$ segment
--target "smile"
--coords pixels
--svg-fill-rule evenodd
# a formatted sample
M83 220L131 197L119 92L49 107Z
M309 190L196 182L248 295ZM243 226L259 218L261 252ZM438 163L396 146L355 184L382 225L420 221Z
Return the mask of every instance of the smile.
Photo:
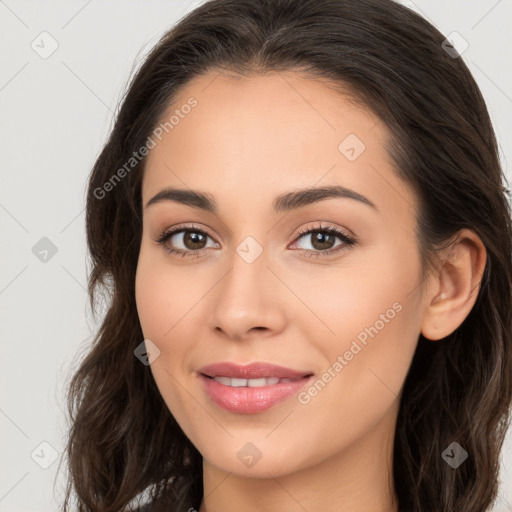
M218 382L227 386L236 387L261 387L274 385L280 383L290 382L298 380L300 379L281 378L276 377L264 378L250 379L238 378L234 378L222 376L217 376L212 379Z
M313 375L293 379L287 378L280 379L276 377L252 379L234 378L218 376L210 377L204 375L199 376L202 383L207 399L222 409L235 413L244 414L254 414L263 412L284 402L300 392L314 377Z

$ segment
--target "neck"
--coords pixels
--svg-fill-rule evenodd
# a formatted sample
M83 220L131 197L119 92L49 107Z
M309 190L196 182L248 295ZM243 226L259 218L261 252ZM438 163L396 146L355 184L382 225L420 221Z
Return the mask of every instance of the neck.
M394 491L392 465L393 445L397 411L393 408L382 422L343 450L317 463L289 473L277 475L273 474L270 467L267 473L269 478L253 478L222 470L203 458L203 499L199 512L274 512L291 511L326 512L398 512L398 507Z

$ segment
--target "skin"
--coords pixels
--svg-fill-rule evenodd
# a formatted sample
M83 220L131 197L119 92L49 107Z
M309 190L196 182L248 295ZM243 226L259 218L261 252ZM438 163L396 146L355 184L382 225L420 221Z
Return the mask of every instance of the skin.
M411 188L397 177L386 151L388 131L378 119L320 81L290 72L276 72L239 80L212 72L190 81L161 119L166 119L192 95L199 104L167 133L147 157L142 189L143 206L166 186L211 193L219 207L216 213L166 200L143 209L143 232L136 278L136 302L144 336L157 345L161 353L150 366L160 393L182 429L203 456L204 496L199 512L267 511L359 511L386 512L397 511L392 474L392 449L401 390L421 332L432 341L445 337L460 325L475 303L485 262L485 248L473 231L464 230L456 246L441 255L441 263L428 279L423 278L415 226L417 200ZM241 364L262 361L313 372L318 379L347 351L360 332L373 325L397 302L402 308L362 348L306 405L294 397L264 412L250 415L227 412L210 401L201 384L196 370L207 364L229 360ZM351 198L331 198L287 212L272 212L272 200L283 192L339 184L367 197L379 210ZM177 234L166 244L177 249L203 252L197 257L177 257L155 242L167 228L193 224L211 236L199 247ZM318 228L320 222L356 237L358 243L347 247L337 237L327 245L314 244L312 234L297 235L302 228ZM350 134L355 134L367 148L352 162L337 147ZM250 264L235 251L248 235L255 239L263 252ZM236 455L249 442L256 446L262 457L249 468ZM342 251L322 257L322 250L343 246Z

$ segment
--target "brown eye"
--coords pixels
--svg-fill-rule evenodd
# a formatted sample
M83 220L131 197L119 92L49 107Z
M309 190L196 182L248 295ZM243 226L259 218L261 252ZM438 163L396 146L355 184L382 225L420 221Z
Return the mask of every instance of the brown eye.
M313 247L318 250L326 250L332 248L335 242L336 236L331 234L327 234L321 231L311 231L311 239Z
M306 256L313 257L318 257L325 256L345 250L356 244L356 240L355 240L336 228L329 226L318 226L314 228L307 228L301 231L296 240L307 239L309 238L312 249L307 249L303 247L301 249L305 251ZM340 243L336 244L336 239L340 240Z
M208 238L212 238L204 231L194 227L180 227L164 232L156 242L163 246L166 251L170 254L175 254L181 256L200 256L207 247Z
M187 249L191 249L191 250L204 248L207 239L207 235L198 232L190 231L184 231L183 242Z

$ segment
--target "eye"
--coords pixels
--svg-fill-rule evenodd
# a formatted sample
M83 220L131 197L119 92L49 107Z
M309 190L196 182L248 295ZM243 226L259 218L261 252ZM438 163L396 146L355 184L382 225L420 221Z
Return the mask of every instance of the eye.
M189 226L180 226L164 231L160 237L155 241L163 247L168 254L172 254L181 257L199 257L206 251L208 238L213 239L207 232L193 225ZM331 226L324 226L320 225L312 228L308 227L300 231L295 240L306 239L309 235L313 249L307 249L301 248L307 257L312 257L327 256L347 249L356 244L356 240L345 233ZM340 240L340 244L332 246L336 239ZM181 246L176 249L176 245Z
M180 257L196 257L201 256L206 248L207 239L212 237L203 230L193 226L181 227L176 227L166 231L156 240L169 254L173 254ZM174 245L181 245L182 247L175 248Z
M330 255L347 249L356 244L356 240L347 234L331 226L323 226L322 225L313 228L308 227L300 231L296 240L309 237L311 241L310 243L313 249L304 249L306 257L321 257ZM336 238L342 241L338 245L334 245Z

